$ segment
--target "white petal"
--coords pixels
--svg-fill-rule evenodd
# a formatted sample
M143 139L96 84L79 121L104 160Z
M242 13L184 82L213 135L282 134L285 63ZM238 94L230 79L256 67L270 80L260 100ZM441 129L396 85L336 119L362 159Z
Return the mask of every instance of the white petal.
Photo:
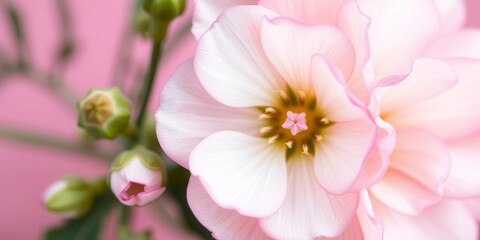
M276 148L279 146L269 145L266 139L257 138L231 131L223 131L212 134L201 142L192 152L190 158L190 168L192 175L198 176L211 196L217 204L224 208L239 210L241 214L254 217L263 217L272 214L279 208L285 197L287 185L287 179L285 153L284 149Z
M197 40L201 37L203 33L209 29L212 24L224 10L230 7L237 5L245 5L256 4L258 0L203 0L195 2L195 6L193 20L192 31L194 35Z
M244 216L234 210L224 209L217 205L211 198L200 182L196 177L191 177L187 189L187 201L195 216L205 227L211 231L213 236L217 239L240 240L265 240L270 239L261 229L256 218Z
M346 36L338 29L329 25L304 25L285 18L277 18L270 21L265 19L262 24L261 31L262 45L265 52L272 63L287 82L296 90L310 91L311 87L311 61L313 55L317 53L322 55L332 64L343 73L343 76L347 79L349 78L355 65L355 53L352 45Z
M457 202L445 200L427 209L419 215L410 216L395 211L382 204L377 201L373 201L375 213L382 221L384 226L384 240L403 240L407 239L424 240L450 240L454 239L469 240L477 240L478 234L478 227L472 215L462 202Z
M327 236L331 237L339 235L342 231L346 229L352 220L358 204L358 194L351 193L339 196L329 194L318 185L313 172L313 159L307 156L300 156L289 160L288 165L288 191L287 196L280 209L274 214L260 220L261 227L270 235L276 239L312 239L319 236Z
M424 51L438 35L440 32L440 19L437 7L431 0L359 0L358 2L362 11L368 16L371 17L372 21L369 31L370 51L370 55L375 72L375 79L379 81L387 76L407 73L410 68L412 60L420 56Z
M203 35L198 44L195 60L195 68L198 78L207 91L212 96L220 102L229 106L239 107L272 105L275 101L276 92L279 87L279 77L263 52L260 37L260 29L263 18L272 18L278 14L262 7L246 6L238 6L227 9L219 18L212 28Z
M172 78L168 81L161 94L160 99L160 107L156 114L157 128L157 136L161 145L167 154L176 162L184 167L188 168L188 159L191 152L200 141L212 133L222 130L234 130L254 134L258 132L258 123L257 118L259 113L256 109L232 108L219 103L206 93L196 78L193 68L192 62L188 61L179 68Z

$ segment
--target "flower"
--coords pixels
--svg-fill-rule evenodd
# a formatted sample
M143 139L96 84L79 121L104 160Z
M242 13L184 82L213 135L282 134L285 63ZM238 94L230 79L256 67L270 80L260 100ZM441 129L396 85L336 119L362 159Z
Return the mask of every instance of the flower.
M156 199L165 191L166 177L165 168L162 161L158 155L153 152L140 147L138 147L132 150L125 151L118 156L114 161L111 168L110 177L109 176L111 190L121 203L130 206L143 206Z
M235 7L226 11L200 40L194 62L189 62L182 66L167 84L162 92L160 109L157 113L157 135L167 154L198 178L212 200L222 208L233 212L237 211L246 218L254 219L268 235L279 239L310 238L339 235L349 224L357 208L359 194L350 192L358 177L364 161L369 156L377 136L376 128L365 106L347 91L345 84L355 70L355 50L349 38L339 29L326 25L304 25L288 19L279 17L277 13L262 7ZM281 126L293 117L299 126L306 125L302 130Z
M352 1L307 1L267 0L257 1L246 0L242 1L199 1L192 31L201 42L217 27L228 10L217 19L222 11L236 4L258 4L269 8L283 16L308 24L332 24L344 31L355 48L356 58L359 63L356 74L346 80L349 91L366 104L370 102L371 94L375 89L379 99L374 99L370 107L381 129L376 148L364 164L356 185L351 189L362 189L380 181L362 195L367 199L372 198L372 205L367 217L362 213L367 207L362 203L357 211L357 216L341 237L354 238L373 236L377 239L382 237L382 229L379 220L384 223L385 239L394 239L407 230L410 239L423 239L432 236L452 238L475 239L477 232L474 227L474 221L462 203L443 199L478 196L480 178L476 177L475 171L480 153L474 146L478 141L478 113L479 99L473 89L478 89L476 77L480 68L476 60L470 59L443 60L444 58L459 57L480 58L478 44L480 33L475 30L463 30L464 8L460 1L388 1L368 0L356 1L359 7ZM255 224L256 218L237 213L220 204L201 176L199 180L191 178L189 202L198 219L220 239L229 239L236 233L252 232L251 239L261 230L278 239L260 219L260 227ZM303 125L303 120L298 118L301 112L292 111L293 116L287 116L284 126L293 134L302 132L298 127ZM449 211L463 221L460 225L453 224ZM199 67L195 63L195 69L201 82L210 94L209 87L204 85ZM286 48L277 48L277 52L295 57ZM207 214L202 208L212 209L215 214ZM428 226L442 226L442 232ZM276 70L288 69L289 65L285 64ZM202 185L206 187L206 194L201 194ZM263 131L271 130L271 126L266 126ZM209 27L216 18L217 24ZM451 102L462 102L458 106ZM227 71L221 67L218 72ZM195 180L204 184L194 184ZM297 232L305 231L298 227ZM232 223L246 227L240 228Z

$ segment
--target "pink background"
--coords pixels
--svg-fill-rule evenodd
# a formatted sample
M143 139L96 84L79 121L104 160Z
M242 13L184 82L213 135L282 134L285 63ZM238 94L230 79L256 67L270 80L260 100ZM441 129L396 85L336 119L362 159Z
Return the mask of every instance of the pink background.
M76 154L16 143L0 138L0 189L2 193L0 200L0 239L38 239L45 228L59 222L60 218L45 211L40 202L40 197L44 189L53 181L68 173L76 174L89 178L105 174L108 168L108 164L100 160ZM131 1L103 0L83 0L81 1L69 1L73 10L74 34L78 42L78 54L65 73L66 84L82 95L92 86L101 87L109 86L122 34L122 30L127 21ZM45 90L24 77L12 77L0 82L0 124L34 130L38 132L57 135L72 139L77 137L75 112L73 108ZM44 70L48 68L59 37L57 17L53 0L13 0L20 7L24 17L33 61ZM170 61L162 63L158 84L153 93L152 110L156 107L161 86L179 64L192 55L195 44L190 34L164 55ZM135 222L135 229L140 230L153 227L155 239L185 239L192 236L180 232L166 222L159 224L156 216L147 208L142 208L136 212L139 220ZM134 69L145 69L148 59L148 43L137 38L133 53ZM12 53L14 49L3 11L0 15L0 49ZM480 0L467 0L468 26L480 27ZM190 19L188 14L176 22L177 26ZM127 76L130 81L135 81L135 71L130 71Z

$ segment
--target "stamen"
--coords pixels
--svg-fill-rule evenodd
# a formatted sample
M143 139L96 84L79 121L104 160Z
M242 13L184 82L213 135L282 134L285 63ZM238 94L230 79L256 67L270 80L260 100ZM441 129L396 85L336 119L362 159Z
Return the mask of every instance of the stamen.
M276 128L272 126L264 126L266 127L261 127L260 129L260 133L264 134L267 133L268 133L274 130Z
M269 107L268 106L265 110L265 113L269 113L276 114L278 112L275 108Z
M297 93L299 98L299 102L302 106L305 102L305 100L306 96L304 92L299 90L298 92L297 90Z
M324 117L320 119L320 122L325 125L328 125L330 122L328 118L326 117Z
M276 142L280 139L281 136L278 134L274 136L268 138L268 143L271 144L272 144Z
M315 139L317 142L321 142L324 138L321 134L315 134Z
M272 119L272 116L268 114L261 114L258 118L258 120Z
M289 141L285 143L289 149L292 149L293 147L293 142L294 141L290 140Z
M288 105L292 103L290 98L287 93L283 90L279 90L279 92L278 92L283 101Z
M302 145L302 153L308 155L309 155L309 148L307 143L305 142L303 142Z

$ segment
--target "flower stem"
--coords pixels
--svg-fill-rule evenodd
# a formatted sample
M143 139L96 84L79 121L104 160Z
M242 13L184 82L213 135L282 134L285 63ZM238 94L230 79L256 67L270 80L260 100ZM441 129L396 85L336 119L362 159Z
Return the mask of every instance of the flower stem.
M148 105L149 100L154 82L157 69L157 66L159 62L160 57L162 53L161 48L161 42L153 42L151 54L150 65L147 73L145 79L143 87L140 94L139 100L140 104L140 108L138 116L136 120L136 125L139 130L141 129Z
M114 154L89 147L83 146L77 142L72 142L65 139L45 135L17 129L10 127L4 126L0 126L0 138L2 137L19 142L41 146L44 146L56 149L65 150L81 154L88 155L98 158L104 159L109 161L114 158Z

